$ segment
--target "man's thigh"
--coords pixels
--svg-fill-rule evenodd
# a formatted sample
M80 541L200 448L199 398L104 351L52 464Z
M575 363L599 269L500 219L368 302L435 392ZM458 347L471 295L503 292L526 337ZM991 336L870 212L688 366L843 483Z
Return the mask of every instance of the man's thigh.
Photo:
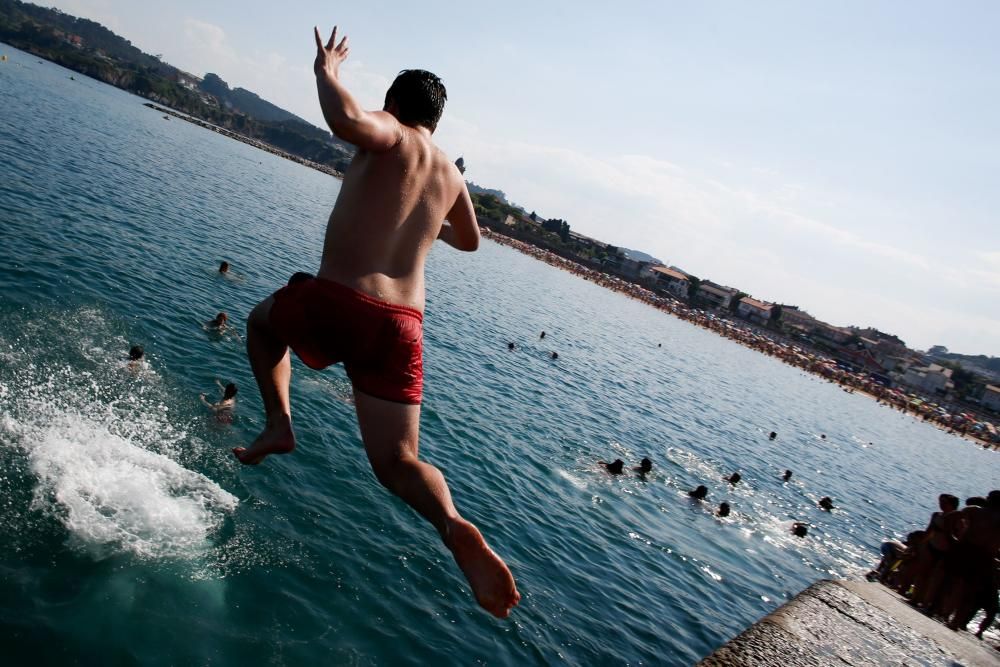
M415 458L418 452L420 405L405 404L377 398L354 389L355 404L359 425L367 454L373 468L377 470L405 458Z

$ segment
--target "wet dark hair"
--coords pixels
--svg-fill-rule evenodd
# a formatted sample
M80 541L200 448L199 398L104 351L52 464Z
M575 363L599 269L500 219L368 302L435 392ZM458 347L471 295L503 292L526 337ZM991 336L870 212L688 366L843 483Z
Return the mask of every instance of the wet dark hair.
M987 502L985 498L979 497L971 497L967 498L965 502L966 506L970 506L985 507Z
M948 506L952 508L953 510L958 508L960 503L959 499L955 496L951 494L941 494L939 497L939 504Z
M136 361L141 359L144 355L144 351L142 347L138 345L134 345L129 351L129 359L132 361Z
M226 261L222 261L220 264L219 271L220 273L224 273L228 271L230 267L229 263Z
M987 496L986 501L986 505L992 508L996 508L1000 507L1000 490L991 490Z
M230 383L225 386L223 400L232 398L236 395L238 390L236 385L234 383Z
M699 485L695 490L687 492L689 496L696 499L703 499L707 497L708 493L707 487L703 485Z
M399 121L405 124L423 126L434 132L442 114L447 95L446 90L439 77L428 71L415 69L401 71L386 93L385 103L386 109L393 102L397 105Z

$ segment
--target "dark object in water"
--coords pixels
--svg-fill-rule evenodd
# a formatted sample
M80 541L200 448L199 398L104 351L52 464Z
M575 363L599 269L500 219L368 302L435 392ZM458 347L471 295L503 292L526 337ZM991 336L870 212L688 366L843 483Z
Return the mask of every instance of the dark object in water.
M769 435L769 440L775 440L777 436L777 434L775 431L771 431Z
M831 497L822 497L818 503L821 508L827 511L831 511L834 506Z
M723 501L720 505L717 513L719 517L725 517L729 516L730 512L730 505Z
M808 524L800 522L795 522L791 530L794 535L801 538L808 536Z
M691 498L699 500L703 500L707 497L708 493L708 489L704 485L700 485L695 489L687 493Z
M624 462L620 459L615 459L613 462L609 463L602 461L598 462L604 465L608 472L615 475L622 474Z
M731 485L735 486L740 482L741 478L740 473L736 472L726 479Z

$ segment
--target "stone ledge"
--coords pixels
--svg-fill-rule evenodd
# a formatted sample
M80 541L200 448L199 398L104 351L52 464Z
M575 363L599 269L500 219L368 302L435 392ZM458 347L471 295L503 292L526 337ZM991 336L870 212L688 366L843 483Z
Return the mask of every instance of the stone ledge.
M955 633L909 606L900 596L878 584L863 582L819 581L718 649L699 663L701 667L734 666L767 666L794 667L805 666L884 665L969 666L1000 667L1000 653L966 633Z

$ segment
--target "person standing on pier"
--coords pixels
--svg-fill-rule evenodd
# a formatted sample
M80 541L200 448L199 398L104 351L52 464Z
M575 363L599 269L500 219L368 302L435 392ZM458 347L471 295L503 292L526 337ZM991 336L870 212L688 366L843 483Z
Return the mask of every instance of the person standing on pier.
M342 362L353 386L356 412L365 449L377 480L431 522L468 581L481 607L498 617L506 617L521 598L507 565L492 551L475 525L459 515L441 471L418 458L419 426L423 379L422 334L425 259L436 238L464 252L478 249L480 234L469 193L458 169L431 140L447 96L440 78L423 70L403 70L387 91L383 111L365 111L340 80L339 68L349 54L347 37L336 43L336 27L325 46L315 30L317 55L314 63L320 106L333 133L359 148L344 177L339 196L329 218L318 276L300 275L256 306L248 318L247 352L266 409L266 427L249 448L234 448L234 454L244 464L258 464L269 454L286 454L296 447L289 400L290 364L289 347L313 370Z

